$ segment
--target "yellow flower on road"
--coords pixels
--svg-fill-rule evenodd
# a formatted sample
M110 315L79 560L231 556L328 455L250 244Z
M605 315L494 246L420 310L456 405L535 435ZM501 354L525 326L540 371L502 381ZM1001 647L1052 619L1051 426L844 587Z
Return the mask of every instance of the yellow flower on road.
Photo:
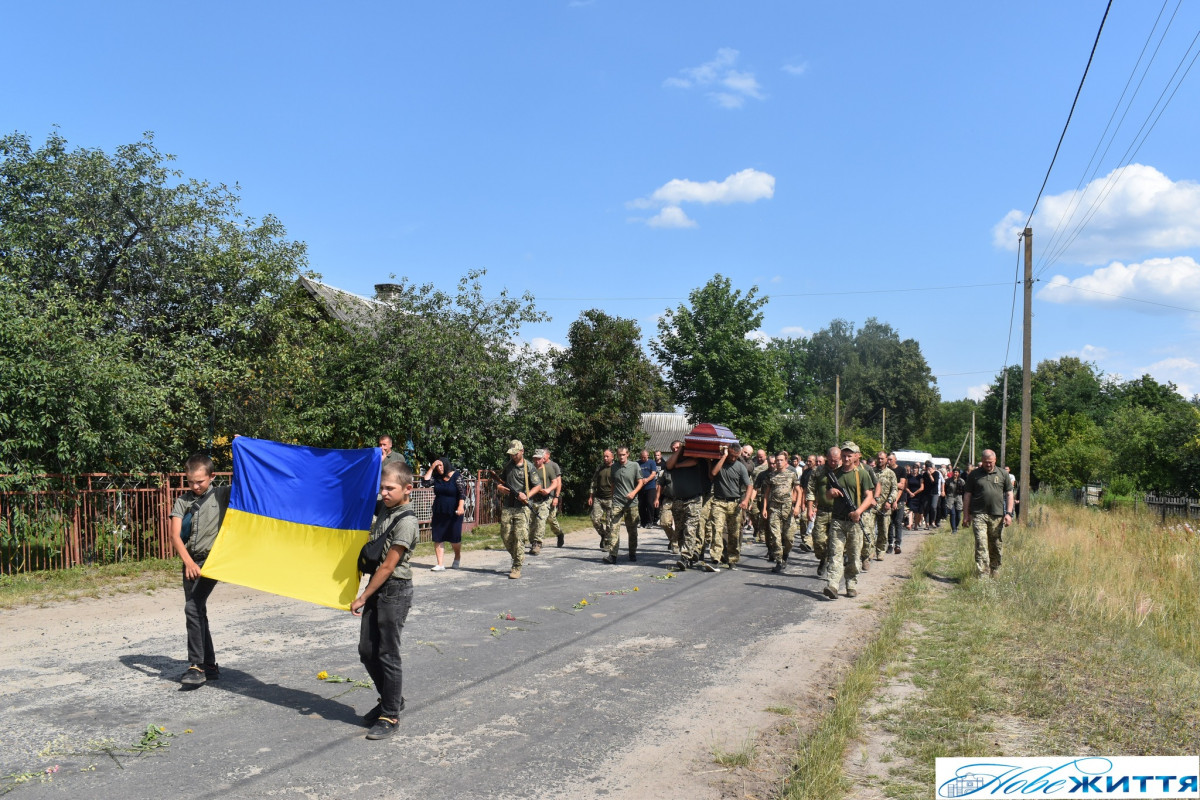
M327 671L322 670L316 675L317 679L322 680L326 680L329 676Z

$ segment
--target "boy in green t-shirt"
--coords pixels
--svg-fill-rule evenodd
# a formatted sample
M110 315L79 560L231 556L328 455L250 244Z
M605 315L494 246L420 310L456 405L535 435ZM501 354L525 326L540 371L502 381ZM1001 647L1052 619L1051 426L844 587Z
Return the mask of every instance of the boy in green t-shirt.
M405 707L402 692L401 633L412 603L413 594L410 558L419 536L417 517L408 508L411 498L413 473L406 463L393 461L384 464L381 473L381 500L384 508L372 525L370 539L388 536L384 558L359 596L351 603L351 613L361 617L359 652L361 660L379 692L379 702L363 719L372 726L366 735L367 739L377 740L391 736L398 728L398 713Z

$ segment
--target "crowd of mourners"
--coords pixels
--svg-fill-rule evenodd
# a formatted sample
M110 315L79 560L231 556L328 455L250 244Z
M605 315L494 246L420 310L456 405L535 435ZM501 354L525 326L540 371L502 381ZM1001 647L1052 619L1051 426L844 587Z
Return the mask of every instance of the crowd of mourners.
M682 441L674 441L668 454L643 450L635 462L626 446L604 451L590 484L587 502L605 564L616 564L620 554L621 528L625 528L627 560L637 562L640 527L660 527L666 535L676 571L737 569L745 542L761 544L775 574L786 572L793 549L814 554L826 597L837 599L843 580L847 597L857 596L857 576L886 555L902 553L904 531L937 529L947 520L953 533L976 516L976 567L980 575L993 575L1000 567L1002 526L1010 522L1013 509L1012 476L997 467L994 452L986 450L980 463L966 470L898 463L895 454L881 451L866 459L852 440L806 459L781 450L772 456L750 446L721 448L719 459L684 455ZM564 537L556 519L563 473L546 448L535 451L532 465L525 459L523 443L512 440L498 486L501 497L501 537L513 560L509 578L520 579L525 557L540 554L546 529L553 530L561 547Z
M685 454L683 441L674 441L669 453L642 451L635 461L626 446L604 451L591 480L587 502L605 564L617 564L623 526L626 532L626 558L638 561L639 527L658 527L665 533L675 572L737 570L746 544L763 545L773 573L784 574L794 551L813 554L825 597L858 596L857 576L889 554L901 554L905 531L935 529L948 520L952 531L969 526L975 534L976 572L980 577L995 576L1001 565L1003 529L1011 522L1014 509L1013 480L990 450L968 471L897 462L895 453L879 452L865 458L852 440L807 457L746 447L721 446L718 457L703 458ZM368 580L349 609L361 619L359 655L379 692L379 702L364 716L368 739L385 739L395 732L403 705L400 636L412 603L412 554L420 533L411 501L415 483L434 490L431 527L436 557L433 571L443 572L445 544L454 550L450 569L459 567L467 483L447 456L434 460L422 476L416 476L386 435L378 440L383 459L376 515L359 563ZM180 681L192 688L220 678L205 605L217 581L200 574L229 503L229 487L214 488L212 458L198 453L186 462L187 487L171 511L170 538L182 561L189 666ZM500 501L501 538L511 558L510 579L520 579L525 556L538 556L549 531L561 548L566 540L558 519L563 473L548 449L536 449L530 462L520 441L511 440L504 467L495 478ZM363 566L368 551L378 555Z

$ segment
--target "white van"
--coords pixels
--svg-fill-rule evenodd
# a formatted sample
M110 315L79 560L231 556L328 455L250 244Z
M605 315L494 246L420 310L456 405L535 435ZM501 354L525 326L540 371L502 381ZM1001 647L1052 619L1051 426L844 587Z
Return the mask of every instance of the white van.
M906 467L912 465L918 466L922 471L925 467L926 461L933 460L933 456L929 453L920 451L906 450L896 450L894 452L898 465Z

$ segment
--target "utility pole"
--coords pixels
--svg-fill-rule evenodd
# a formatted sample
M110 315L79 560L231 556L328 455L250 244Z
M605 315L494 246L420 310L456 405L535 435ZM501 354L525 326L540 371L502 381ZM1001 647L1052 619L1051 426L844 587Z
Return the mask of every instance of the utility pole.
M975 463L976 441L976 425L975 412L973 409L972 413L970 449L969 463L973 466Z
M882 424L881 443L882 447L885 451L887 450L886 443L886 422L887 410L885 406L882 411Z
M1000 451L998 465L1002 470L1006 462L1007 430L1008 386L1008 367L1007 363L1004 367L1002 387L1002 409L1001 432Z
M835 426L835 446L840 446L840 374L835 377L835 416L834 420Z
M1028 227L1024 229L1024 294L1022 380L1022 397L1021 428L1018 496L1022 502L1020 508L1028 508L1030 476L1031 422L1031 339L1033 264L1032 229ZM1021 513L1023 523L1026 513Z

